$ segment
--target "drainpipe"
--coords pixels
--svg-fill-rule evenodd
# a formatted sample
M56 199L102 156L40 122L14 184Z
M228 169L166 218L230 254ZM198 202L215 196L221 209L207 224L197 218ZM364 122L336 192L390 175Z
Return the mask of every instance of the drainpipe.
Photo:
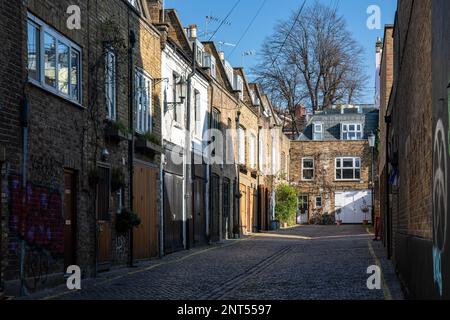
M236 225L239 227L239 238L241 231L240 233L241 228L240 221L240 217L241 207L240 209L241 203L241 199L242 195L240 189L240 161L239 157L240 141L239 133L240 125L240 120L241 112L239 111L237 112L236 123L237 135L238 147L237 145L238 150L238 154L237 173L237 186L236 186L238 197L238 201L237 210L238 208L237 215L237 221L234 223L233 230Z
M130 29L129 36L129 127L132 134L131 141L130 139L128 148L129 154L129 207L132 212L133 210L133 188L134 160L134 104L135 100L134 87L134 50L136 42L136 35L134 31ZM133 229L130 230L129 251L129 266L133 268Z
M385 180L386 204L385 217L386 221L385 222L387 253L388 259L391 259L392 255L391 248L391 233L390 202L390 198L389 167L389 138L390 130L391 116L387 116L387 111L386 113L385 119L386 127L386 148L385 152L386 160L386 175Z
M25 193L27 189L27 181L28 159L28 145L29 133L28 129L29 121L29 103L27 95L25 94L22 106L21 113L21 122L23 138L22 145L23 149L22 174L22 189ZM28 294L28 293L25 287L25 272L24 268L26 245L24 235L22 235L20 241L21 252L20 257L20 295L23 296Z
M185 163L186 172L185 182L186 190L185 200L186 206L186 249L189 250L191 246L190 241L190 227L189 218L192 219L194 214L193 209L193 204L194 198L192 195L192 188L193 172L192 170L194 162L192 154L191 127L191 106L192 88L191 88L193 76L196 74L196 58L195 54L197 46L196 42L194 40L193 44L192 59L192 69L191 73L187 76L187 96L186 119L185 142L186 164ZM188 204L191 203L191 206Z

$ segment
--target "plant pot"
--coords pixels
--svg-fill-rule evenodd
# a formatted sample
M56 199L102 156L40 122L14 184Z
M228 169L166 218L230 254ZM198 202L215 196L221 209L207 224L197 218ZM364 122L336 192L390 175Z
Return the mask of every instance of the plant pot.
M341 220L337 220L336 222L338 226L342 225L343 221Z
M164 151L162 147L156 144L145 139L140 137L136 140L135 145L136 149L137 149L143 152L154 154L160 154L164 153Z
M363 220L363 225L368 225L369 223L369 221L367 220Z

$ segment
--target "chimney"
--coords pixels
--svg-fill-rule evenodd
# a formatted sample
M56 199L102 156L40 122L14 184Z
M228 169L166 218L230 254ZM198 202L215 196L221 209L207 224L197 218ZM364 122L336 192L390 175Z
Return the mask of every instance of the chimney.
M164 0L147 0L147 7L150 15L150 19L151 23L156 24L164 23L165 22L164 11Z
M188 36L190 40L196 40L197 38L197 25L193 24L189 26L188 31Z
M382 49L382 39L379 37L378 36L376 43L376 53L380 53Z

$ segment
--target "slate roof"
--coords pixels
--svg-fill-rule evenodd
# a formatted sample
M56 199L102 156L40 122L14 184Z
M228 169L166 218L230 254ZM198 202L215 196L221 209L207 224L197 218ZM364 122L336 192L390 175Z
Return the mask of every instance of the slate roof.
M340 140L341 134L341 123L361 123L363 126L364 135L363 139L366 140L371 133L375 133L378 127L379 115L379 110L373 107L363 107L361 113L358 113L358 109L354 108L344 109L344 113L342 115L341 110L337 109L325 110L327 111L310 116L310 119L304 131L297 140L304 141L313 141L313 124L317 122L322 123L324 132L323 141L329 141Z

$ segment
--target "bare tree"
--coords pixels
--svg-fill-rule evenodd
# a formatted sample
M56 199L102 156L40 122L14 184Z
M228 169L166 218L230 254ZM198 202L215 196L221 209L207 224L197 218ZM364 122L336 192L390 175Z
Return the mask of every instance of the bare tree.
M275 102L285 107L294 121L293 125L296 130L295 108L301 103L315 111L325 109L340 103L352 103L361 94L366 78L363 71L362 59L363 49L353 38L347 28L344 18L338 15L336 10L316 2L312 6L306 7L300 13L294 12L289 20L280 22L275 28L274 33L265 40L261 52L261 59L259 65L252 71L257 75L257 79Z

